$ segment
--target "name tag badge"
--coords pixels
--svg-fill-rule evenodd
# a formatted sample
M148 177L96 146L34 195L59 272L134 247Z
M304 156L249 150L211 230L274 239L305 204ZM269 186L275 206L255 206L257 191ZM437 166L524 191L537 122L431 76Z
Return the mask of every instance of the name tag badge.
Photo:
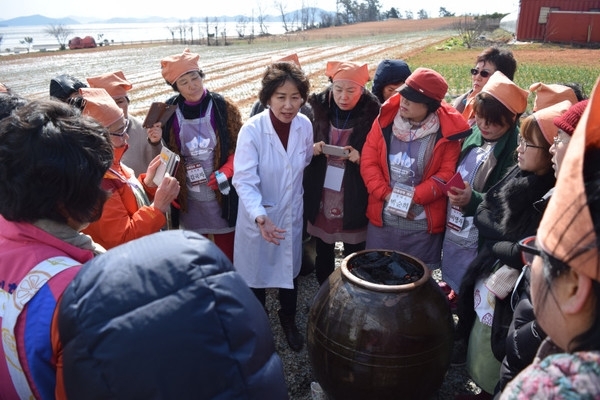
M451 207L447 225L449 228L455 231L461 231L463 227L465 219L464 215L463 214L460 209L460 208L454 206L452 207Z
M188 177L190 184L193 188L199 186L200 184L204 184L208 181L203 168L200 163L196 163L192 164L186 164L187 177Z
M387 207L388 212L394 215L406 218L412 202L414 195L414 188L406 185L400 184L396 184L394 187L389 201Z
M344 173L344 168L336 167L337 166L328 165L326 170L326 174L324 184L324 188L326 188L337 192L341 191L343 181Z

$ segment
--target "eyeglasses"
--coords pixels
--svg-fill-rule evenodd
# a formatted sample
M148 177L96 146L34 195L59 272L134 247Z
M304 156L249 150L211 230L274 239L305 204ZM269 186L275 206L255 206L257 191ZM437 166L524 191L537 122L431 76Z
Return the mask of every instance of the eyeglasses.
M523 137L519 135L519 146L525 147L524 148L526 152L527 148L535 148L544 149L544 147L540 146L533 145L528 143L527 142Z
M479 74L482 78L486 78L490 76L492 74L490 71L484 70L479 70L475 68L474 68L470 70L470 71L473 76L475 76Z
M120 137L120 138L124 137L127 133L129 121L127 119L123 127L118 129L116 132L110 132L108 133L112 136Z
M570 141L569 140L564 138L560 138L559 136L555 136L553 139L553 143L555 147L559 145L558 144L562 143L566 144Z
M541 256L541 251L537 247L536 242L536 236L530 236L518 242L518 247L521 252L522 259L525 265L531 266L535 256Z

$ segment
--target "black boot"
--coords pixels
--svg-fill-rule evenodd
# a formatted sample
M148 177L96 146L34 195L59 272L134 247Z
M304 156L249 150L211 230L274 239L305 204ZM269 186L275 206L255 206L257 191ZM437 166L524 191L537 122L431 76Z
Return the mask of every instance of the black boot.
M286 315L282 313L282 310L279 310L278 313L281 326L284 333L289 346L293 351L298 352L303 348L304 340L303 335L299 331L296 325L295 319L295 315Z

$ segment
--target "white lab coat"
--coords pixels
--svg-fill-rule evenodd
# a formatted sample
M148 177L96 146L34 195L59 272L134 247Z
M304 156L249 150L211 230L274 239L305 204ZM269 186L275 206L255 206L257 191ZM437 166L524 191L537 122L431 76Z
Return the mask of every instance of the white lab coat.
M232 182L239 196L239 204L234 246L234 266L251 288L293 288L293 280L300 271L302 255L303 192L302 182L304 170L311 160L313 153L313 141L312 124L307 117L299 113L292 122L286 152L270 121L269 110L267 109L248 120L239 132L234 160L234 174ZM277 227L287 230L278 246L263 239L255 219L261 215L267 215Z

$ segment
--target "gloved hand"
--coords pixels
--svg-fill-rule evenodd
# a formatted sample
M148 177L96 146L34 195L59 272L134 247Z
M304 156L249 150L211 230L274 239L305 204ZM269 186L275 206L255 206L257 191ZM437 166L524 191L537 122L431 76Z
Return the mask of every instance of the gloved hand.
M229 155L227 160L218 170L224 174L229 179L231 179L233 175L233 164L234 154ZM214 190L218 190L218 184L214 171L210 176L207 184L210 188Z

